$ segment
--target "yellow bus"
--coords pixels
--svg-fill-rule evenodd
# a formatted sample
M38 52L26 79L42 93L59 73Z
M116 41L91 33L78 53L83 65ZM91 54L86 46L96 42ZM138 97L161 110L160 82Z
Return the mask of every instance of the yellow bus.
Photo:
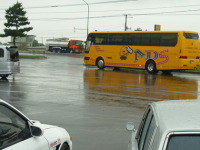
M112 31L108 31L104 32L96 31L89 34L86 42L86 46L84 54L84 63L88 65L95 65L99 68L102 69L109 66L119 68L124 67L140 69L144 69L153 74L157 73L158 71L169 72L176 70L184 70L195 69L199 67L200 61L200 47L199 36L197 32L187 31Z

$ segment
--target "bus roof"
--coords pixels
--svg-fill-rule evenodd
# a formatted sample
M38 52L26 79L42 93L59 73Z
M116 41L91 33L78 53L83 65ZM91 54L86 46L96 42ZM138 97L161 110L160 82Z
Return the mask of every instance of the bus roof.
M193 33L198 34L198 32L192 31L94 31L92 32L89 33L92 34L98 33L96 34L101 33L180 33L178 32L182 33L186 32L189 33Z

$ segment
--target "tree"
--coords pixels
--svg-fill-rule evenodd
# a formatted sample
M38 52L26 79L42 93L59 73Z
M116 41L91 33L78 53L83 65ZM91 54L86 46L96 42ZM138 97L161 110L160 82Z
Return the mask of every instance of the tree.
M27 12L23 10L25 9L23 8L21 3L17 2L17 3L13 5L14 6L8 8L5 12L5 17L7 21L8 22L4 23L4 24L6 28L4 30L4 34L1 34L1 37L6 37L11 36L13 37L13 41L12 41L15 46L16 44L16 37L25 37L27 34L24 33L27 32L33 29L33 27L28 27L26 26L30 24L29 20L28 22L28 17L25 17L26 13Z
M33 47L35 47L39 46L39 42L36 40L34 40L33 43Z

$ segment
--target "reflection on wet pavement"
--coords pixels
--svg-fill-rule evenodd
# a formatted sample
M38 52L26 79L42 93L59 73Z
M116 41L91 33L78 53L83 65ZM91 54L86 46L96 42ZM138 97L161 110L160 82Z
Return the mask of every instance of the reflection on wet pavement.
M163 75L154 75L142 73L134 73L119 71L105 70L89 69L85 69L84 72L85 91L87 92L87 99L93 101L104 101L108 103L108 104L114 102L118 102L123 105L137 106L139 103L156 101L169 100L194 99L198 99L198 82L194 80L190 80L183 78L176 77Z

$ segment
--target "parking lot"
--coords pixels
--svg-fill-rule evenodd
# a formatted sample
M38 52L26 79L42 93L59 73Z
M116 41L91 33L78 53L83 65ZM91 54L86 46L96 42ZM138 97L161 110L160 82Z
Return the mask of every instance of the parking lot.
M111 67L104 70L99 70L95 67L88 67L83 64L83 60L81 55L47 55L47 59L21 59L21 73L14 76L9 76L7 80L0 80L0 98L10 103L15 106L24 113L31 119L38 120L44 123L56 125L64 127L73 136L73 150L81 150L108 150L112 149L119 150L126 149L130 137L130 133L126 131L126 122L133 121L137 129L145 108L148 103L155 101L182 99L188 99L195 100L199 98L199 82L198 74L175 73L171 76L159 75L149 75L144 72L130 71L113 71Z

